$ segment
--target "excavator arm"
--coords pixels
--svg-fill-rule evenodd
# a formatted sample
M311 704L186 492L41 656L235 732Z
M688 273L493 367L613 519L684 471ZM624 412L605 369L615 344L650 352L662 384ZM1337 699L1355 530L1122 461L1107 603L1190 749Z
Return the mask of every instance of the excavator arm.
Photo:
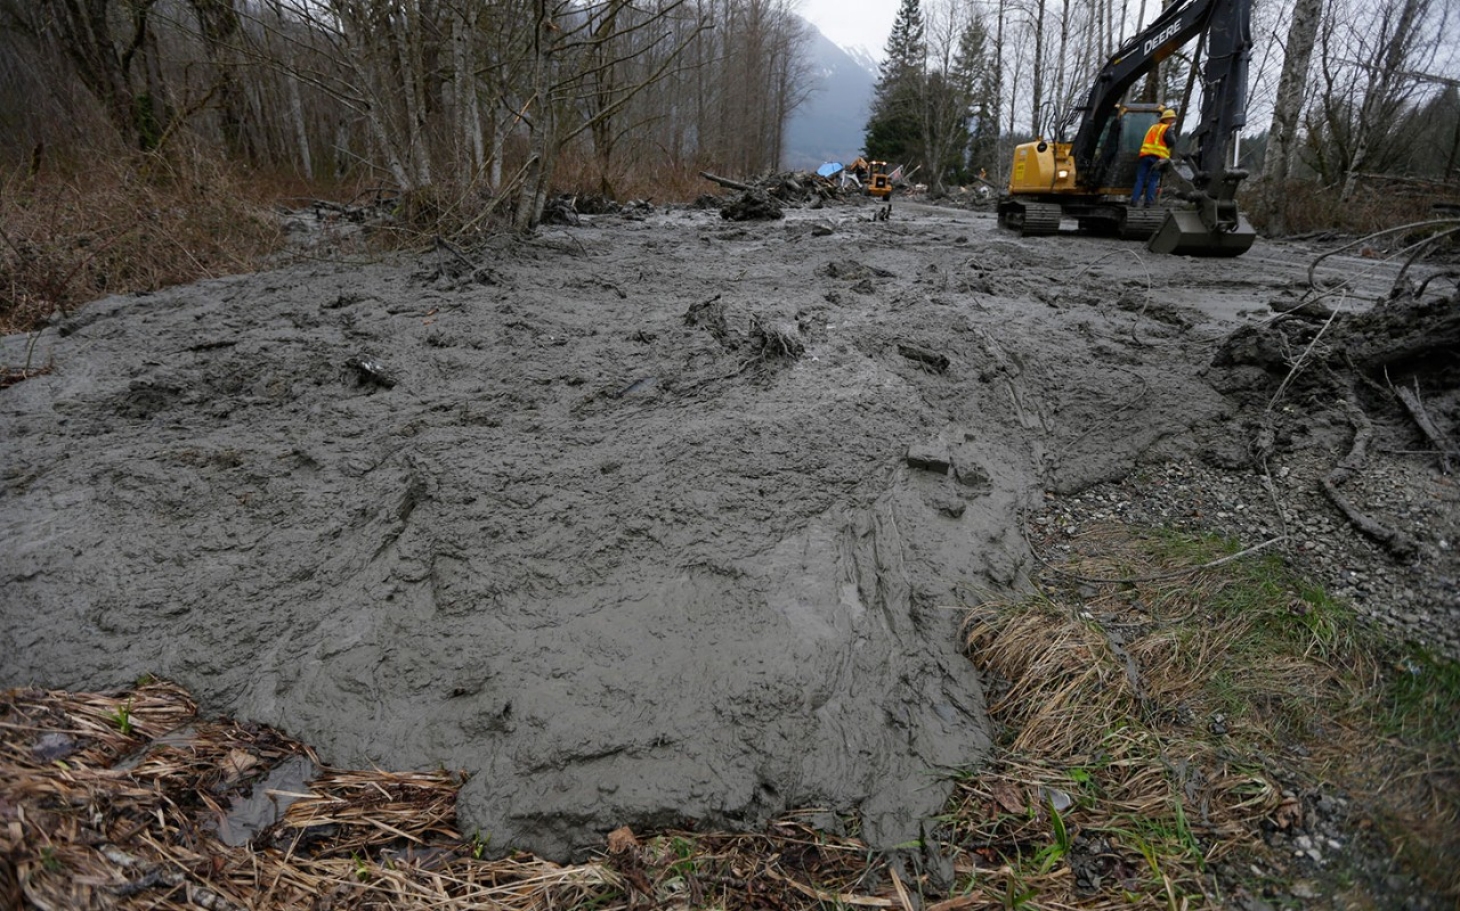
M1125 44L1098 74L1085 103L1081 123L1070 148L1078 171L1100 181L1103 163L1097 159L1102 137L1116 127L1116 116L1121 99L1135 82L1193 38L1204 35L1207 51L1203 71L1203 99L1199 121L1190 128L1182 159L1192 165L1195 211L1173 211L1147 245L1155 252L1197 255L1239 255L1250 247L1255 234L1236 209L1236 189L1248 173L1227 165L1232 140L1245 122L1248 70L1252 45L1250 16L1252 0L1177 0L1152 24Z

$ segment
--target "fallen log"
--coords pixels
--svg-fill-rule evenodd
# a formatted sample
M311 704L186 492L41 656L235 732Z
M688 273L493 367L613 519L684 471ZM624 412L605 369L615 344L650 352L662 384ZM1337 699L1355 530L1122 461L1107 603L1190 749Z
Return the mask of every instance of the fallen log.
M715 175L701 170L700 176L710 181L729 189L746 192L756 188L751 185Z
M1413 299L1388 302L1344 322L1340 337L1346 357L1356 366L1371 372L1387 368L1394 369L1460 350L1460 297L1450 299L1421 301Z

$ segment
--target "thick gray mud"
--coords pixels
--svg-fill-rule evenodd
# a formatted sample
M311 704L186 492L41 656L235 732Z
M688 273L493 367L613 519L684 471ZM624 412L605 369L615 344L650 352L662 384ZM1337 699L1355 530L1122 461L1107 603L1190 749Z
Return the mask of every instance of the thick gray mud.
M0 392L0 684L86 689L126 684L145 672L178 680L213 709L282 727L335 765L466 769L461 816L493 843L561 858L596 846L619 824L753 827L786 808L816 806L861 816L864 836L883 849L910 841L947 796L943 770L978 765L991 739L978 679L960 649L960 620L981 599L1021 588L1031 559L1019 517L1052 493L1120 477L1136 464L1227 445L1228 404L1201 377L1213 339L1292 280L1291 270L1147 256L1139 245L1074 238L1015 239L982 214L896 204L890 221L873 222L871 206L792 212L786 221L730 225L711 212L672 211L637 220L609 216L474 255L471 270L451 251L370 264L310 264L96 303L43 335L34 356L55 371ZM804 353L765 344L767 326L804 345ZM8 338L0 354L18 364L27 340Z

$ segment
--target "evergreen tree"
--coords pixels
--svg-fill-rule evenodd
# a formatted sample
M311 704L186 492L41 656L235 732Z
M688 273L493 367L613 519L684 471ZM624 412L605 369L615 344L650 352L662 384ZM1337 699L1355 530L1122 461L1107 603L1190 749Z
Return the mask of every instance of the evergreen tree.
M996 169L998 129L994 66L990 58L988 33L981 19L976 15L971 17L960 34L957 54L954 63L954 79L964 99L966 115L962 130L962 141L959 146L965 153L956 179L964 183L982 168Z
M886 46L886 58L881 65L866 130L865 152L869 158L905 162L914 156L921 144L922 122L921 113L926 86L924 72L926 52L924 23L919 0L903 0Z
M1406 176L1437 181L1450 181L1460 172L1460 92L1455 85L1450 85L1421 104L1410 106L1399 119L1398 134L1414 138L1403 147L1392 169Z
M879 68L879 90L895 83L908 73L921 74L926 55L925 29L920 0L902 0L900 7L886 46L886 58Z

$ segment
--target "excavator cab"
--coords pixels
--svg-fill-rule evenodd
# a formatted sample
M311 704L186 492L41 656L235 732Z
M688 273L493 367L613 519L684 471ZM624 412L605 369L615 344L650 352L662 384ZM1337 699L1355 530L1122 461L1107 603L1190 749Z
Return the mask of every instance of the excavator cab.
M1092 136L1082 155L1078 143L1041 140L1020 145L1015 150L1008 189L999 204L1000 223L1027 235L1056 234L1063 218L1074 218L1083 232L1143 240L1151 238L1165 219L1165 210L1145 210L1128 207L1142 143L1149 127L1157 121L1165 106L1159 104L1135 103L1118 107L1109 118L1105 130Z
M1140 149L1148 129L1158 121L1164 106L1159 104L1138 103L1122 106L1115 121L1115 126L1098 147L1096 159L1101 162L1102 186L1099 191L1104 194L1128 198L1134 184Z
M1158 120L1166 105L1151 103L1134 103L1119 106L1111 118L1107 129L1097 142L1087 170L1079 174L1076 183L1081 192L1121 202L1129 198L1134 183L1140 152L1146 133Z

